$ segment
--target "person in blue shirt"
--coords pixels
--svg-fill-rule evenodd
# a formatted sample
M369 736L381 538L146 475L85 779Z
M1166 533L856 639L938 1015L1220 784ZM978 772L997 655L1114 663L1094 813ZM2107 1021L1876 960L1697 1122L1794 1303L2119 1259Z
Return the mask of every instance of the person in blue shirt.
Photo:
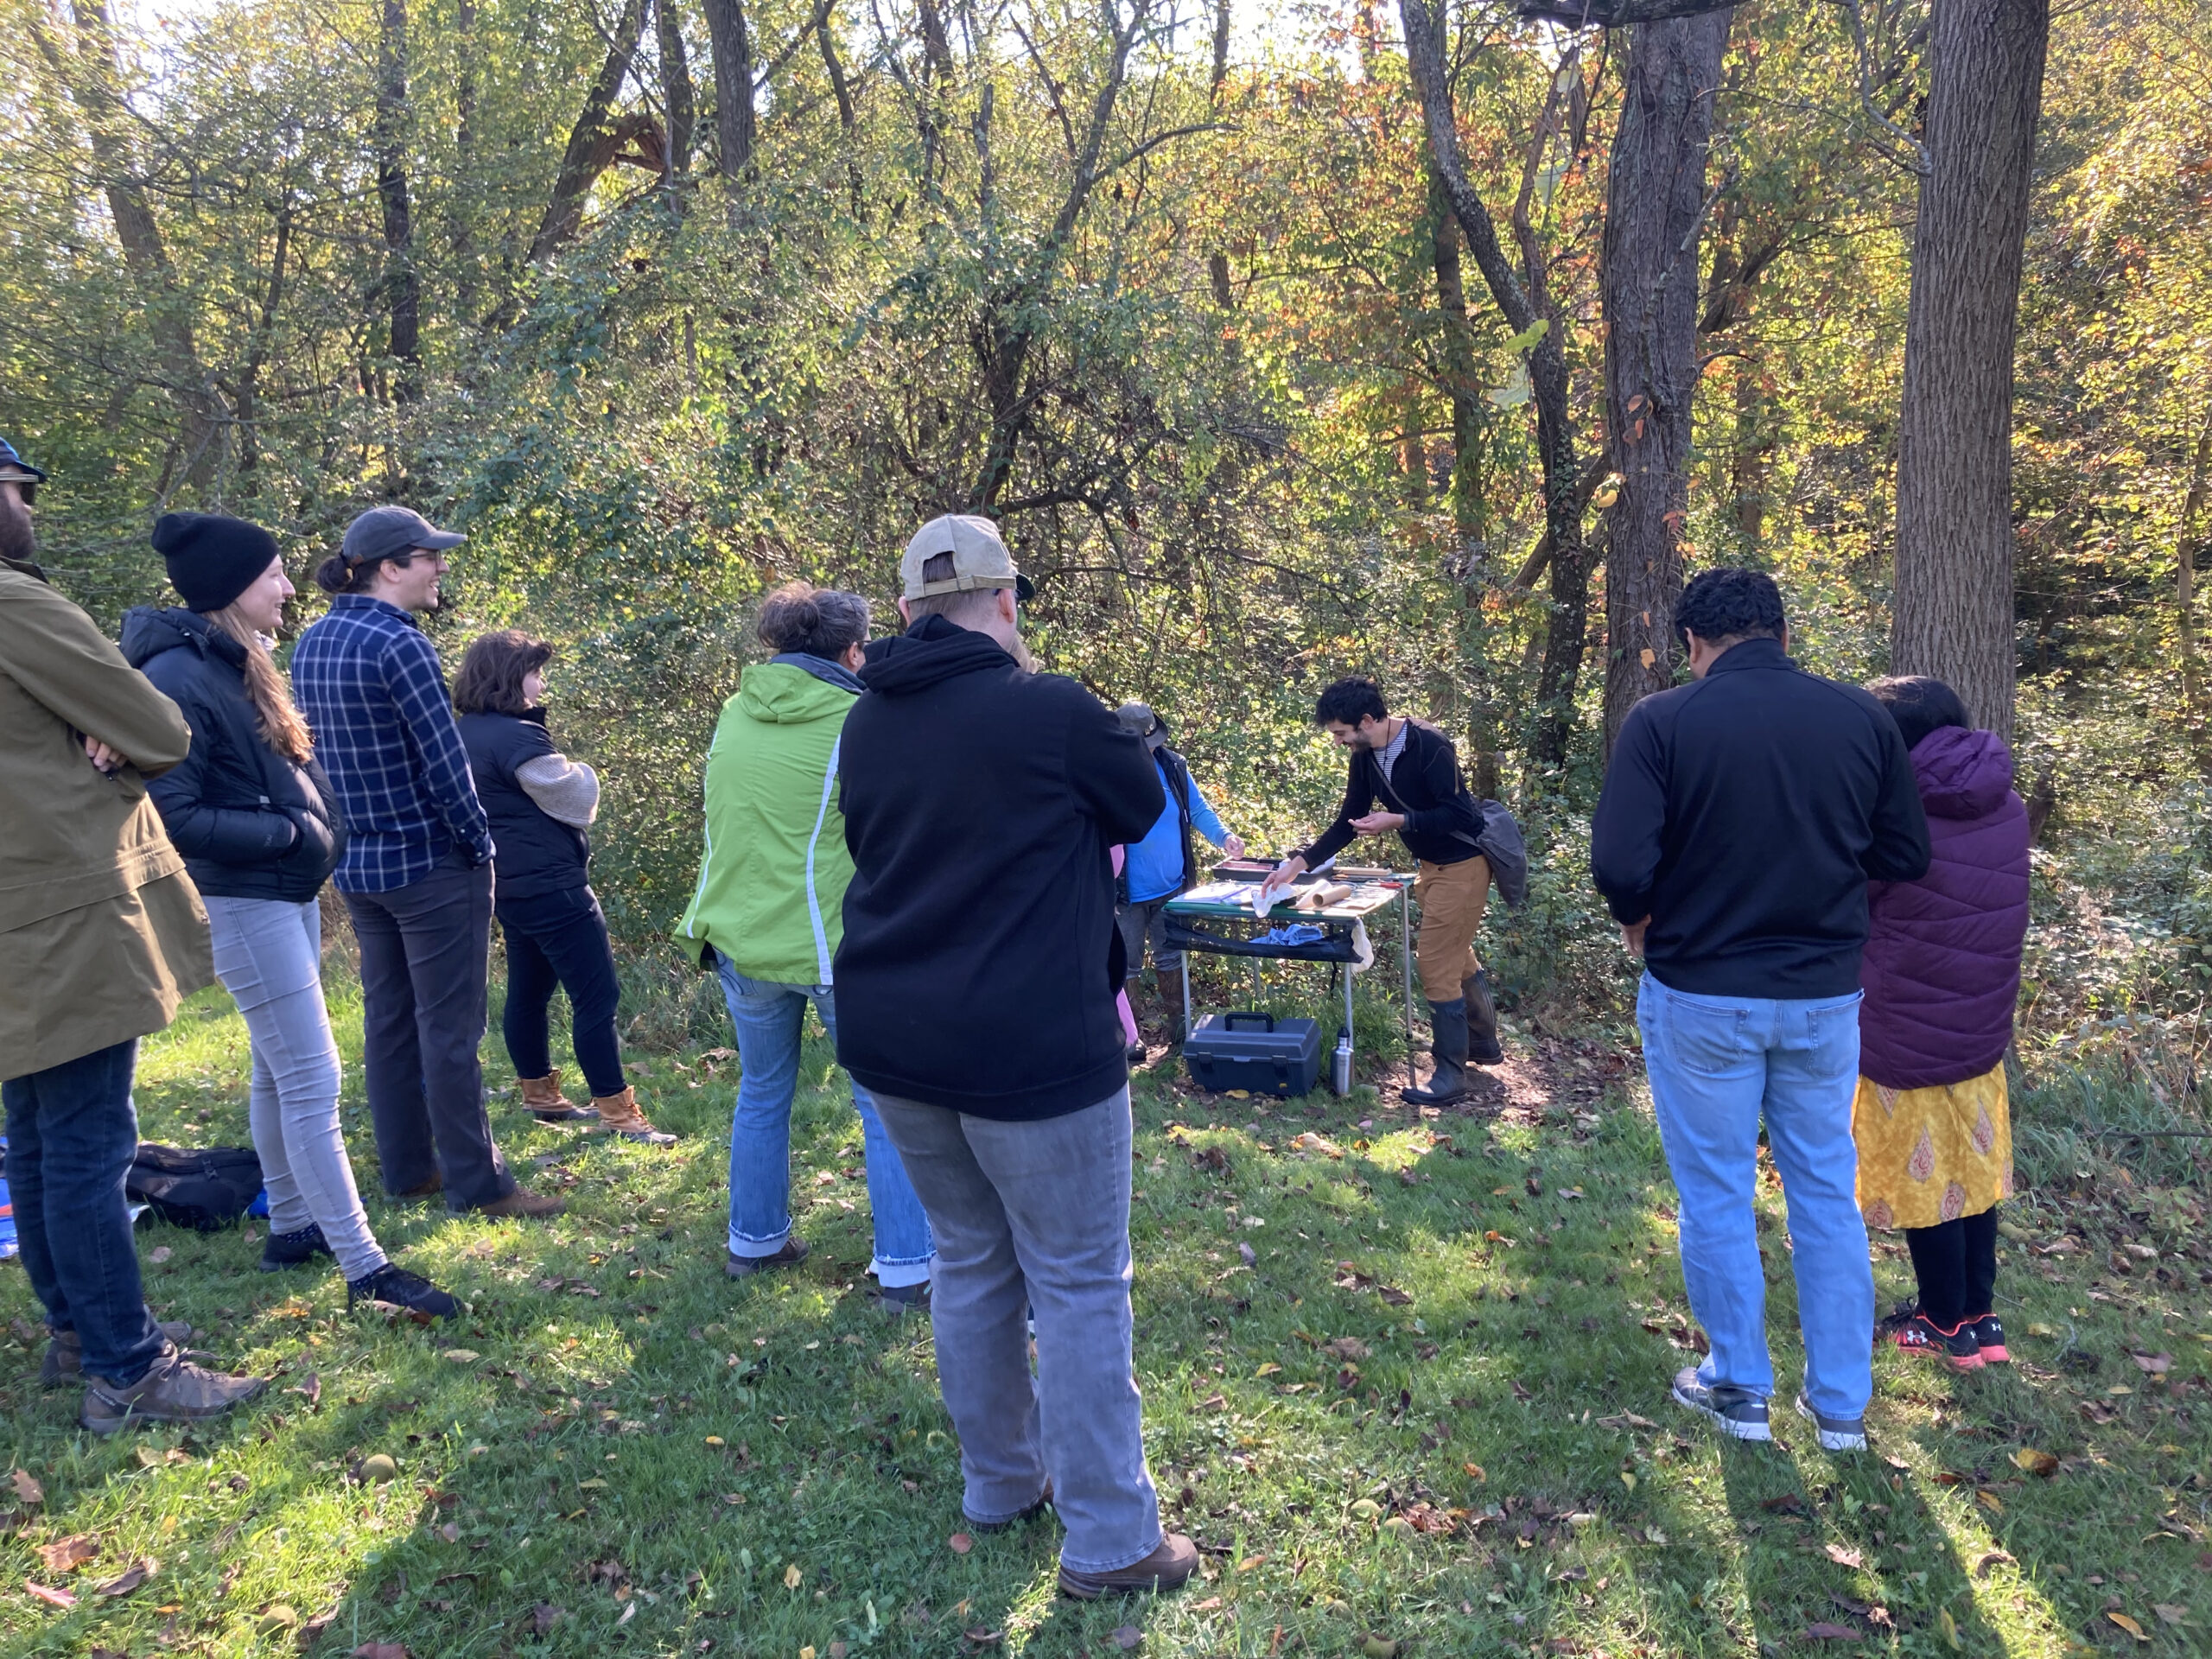
M1183 954L1166 944L1163 909L1166 901L1197 883L1199 875L1192 836L1194 830L1235 859L1245 855L1243 838L1229 833L1192 779L1185 759L1169 745L1167 723L1145 702L1124 702L1116 713L1123 728L1143 739L1161 776L1167 804L1142 839L1128 844L1116 916L1123 938L1130 988L1134 992L1149 942L1155 969L1162 975L1180 969ZM1131 1046L1132 1059L1144 1058L1141 1043Z

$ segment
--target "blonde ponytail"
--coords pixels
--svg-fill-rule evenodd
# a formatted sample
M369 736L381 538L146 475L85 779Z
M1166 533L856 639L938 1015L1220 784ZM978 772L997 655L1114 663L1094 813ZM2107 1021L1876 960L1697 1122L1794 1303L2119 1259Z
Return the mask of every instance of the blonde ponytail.
M283 675L276 668L265 640L238 612L235 604L205 614L207 620L243 645L245 651L245 680L247 695L255 709L260 734L270 747L296 765L306 765L312 754L312 736L307 725L292 703Z

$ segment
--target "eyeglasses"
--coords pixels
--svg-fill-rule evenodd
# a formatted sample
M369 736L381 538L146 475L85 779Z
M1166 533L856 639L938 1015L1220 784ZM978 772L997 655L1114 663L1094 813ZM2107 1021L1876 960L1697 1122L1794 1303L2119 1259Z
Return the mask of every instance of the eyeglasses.
M0 482L10 482L15 485L26 508L34 507L39 484L34 480L19 478L10 480L0 480Z

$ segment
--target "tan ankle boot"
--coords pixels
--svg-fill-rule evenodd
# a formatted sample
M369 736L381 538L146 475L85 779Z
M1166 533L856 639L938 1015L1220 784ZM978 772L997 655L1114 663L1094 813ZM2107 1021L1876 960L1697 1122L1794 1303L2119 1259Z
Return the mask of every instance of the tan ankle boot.
M542 1078L518 1078L524 1104L540 1122L549 1123L586 1122L595 1121L595 1113L566 1099L562 1091L560 1071L554 1067Z
M677 1136L654 1129L637 1105L633 1087L626 1086L619 1095L594 1097L592 1103L602 1127L639 1143L655 1146L674 1145Z

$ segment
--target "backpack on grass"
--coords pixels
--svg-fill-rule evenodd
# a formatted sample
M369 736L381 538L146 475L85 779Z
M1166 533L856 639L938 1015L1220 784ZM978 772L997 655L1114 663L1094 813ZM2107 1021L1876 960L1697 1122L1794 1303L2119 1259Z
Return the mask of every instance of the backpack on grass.
M264 1184L257 1153L250 1147L181 1149L142 1141L126 1179L127 1199L149 1205L158 1218L170 1224L201 1231L216 1231L235 1224L253 1204Z

